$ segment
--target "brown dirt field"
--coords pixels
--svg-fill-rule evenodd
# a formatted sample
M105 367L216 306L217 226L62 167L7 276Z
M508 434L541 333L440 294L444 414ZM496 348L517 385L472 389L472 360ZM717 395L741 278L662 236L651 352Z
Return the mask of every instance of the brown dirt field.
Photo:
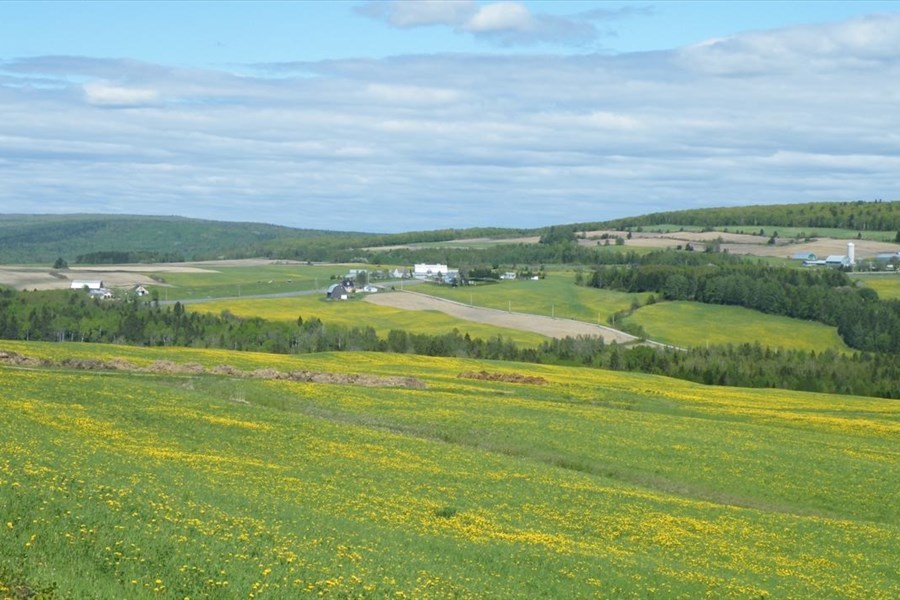
M118 270L114 271L101 270L97 268L86 269L82 268L50 273L50 270L19 267L1 267L0 272L0 284L8 286L18 290L26 290L69 289L73 280L103 280L106 285L113 288L128 287L136 285L160 285L142 272Z
M819 238L815 241L800 243L780 243L768 246L768 237L712 231L709 232L673 232L667 233L633 232L631 240L625 239L625 246L652 248L672 248L690 243L698 250L703 250L706 243L721 237L723 241L722 249L734 254L743 254L756 256L789 258L794 254L800 252L813 252L821 259L829 255L845 255L847 251L847 242L854 242L857 260L871 258L880 253L900 251L900 245L891 243L866 240L848 240L829 238ZM627 231L604 230L587 232L588 238L597 237L604 234L625 238ZM595 239L578 240L581 245L595 246L599 240Z
M366 296L365 301L380 305L407 310L436 310L457 318L480 323L532 332L554 338L573 337L581 335L602 337L606 343L614 341L621 344L638 341L635 336L610 328L580 321L523 313L509 312L495 309L475 307L418 293L405 291L384 293Z

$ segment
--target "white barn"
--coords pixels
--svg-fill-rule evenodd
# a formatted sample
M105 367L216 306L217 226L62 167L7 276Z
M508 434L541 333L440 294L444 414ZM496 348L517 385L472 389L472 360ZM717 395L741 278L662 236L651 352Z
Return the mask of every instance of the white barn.
M432 264L423 263L419 264L414 264L413 277L417 279L425 279L437 277L439 273L443 276L447 275L449 271L447 264Z
M86 287L90 290L100 290L105 288L104 282L101 280L93 280L89 281L85 280L73 280L70 286L70 289L74 289L81 290Z

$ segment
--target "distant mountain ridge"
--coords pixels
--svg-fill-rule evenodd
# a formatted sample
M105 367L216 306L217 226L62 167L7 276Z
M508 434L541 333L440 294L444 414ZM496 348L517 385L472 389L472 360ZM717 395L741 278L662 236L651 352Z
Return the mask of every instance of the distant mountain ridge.
M72 264L125 263L261 257L348 261L365 260L369 253L362 248L488 237L544 236L550 232L567 232L560 239L574 238L574 232L607 229L623 230L656 225L707 227L773 227L834 228L863 231L896 231L900 240L900 201L830 202L694 209L658 213L605 221L586 222L527 229L480 227L385 234L304 229L261 223L216 221L173 216L72 214L68 215L30 215L0 214L0 264L53 263L58 257Z
M342 233L304 229L299 229L259 223L214 221L173 216L109 215L85 214L57 215L20 215L0 214L0 263L46 263L61 258L72 263L78 262L78 257L129 256L148 260L203 260L244 253L249 256L262 254L266 246L278 241L333 236ZM137 259L120 262L142 262Z

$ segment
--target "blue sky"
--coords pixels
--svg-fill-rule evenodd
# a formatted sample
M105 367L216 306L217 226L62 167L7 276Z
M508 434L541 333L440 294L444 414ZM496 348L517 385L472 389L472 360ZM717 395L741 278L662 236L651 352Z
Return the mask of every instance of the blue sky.
M388 1L382 2L127 2L0 2L0 209L0 213L85 212L178 215L226 220L259 221L322 229L385 231L493 225L531 227L694 207L900 197L900 2L643 2Z

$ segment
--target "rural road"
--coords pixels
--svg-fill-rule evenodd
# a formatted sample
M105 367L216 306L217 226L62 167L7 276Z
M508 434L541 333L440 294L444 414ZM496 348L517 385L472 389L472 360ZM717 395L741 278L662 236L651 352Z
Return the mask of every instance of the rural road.
M637 342L639 338L621 331L607 327L580 321L525 313L509 312L497 309L477 307L420 293L404 291L404 292L383 293L368 295L365 300L375 304L407 310L436 310L464 320L532 332L555 338L583 335L602 337L607 344L614 341L620 344Z

